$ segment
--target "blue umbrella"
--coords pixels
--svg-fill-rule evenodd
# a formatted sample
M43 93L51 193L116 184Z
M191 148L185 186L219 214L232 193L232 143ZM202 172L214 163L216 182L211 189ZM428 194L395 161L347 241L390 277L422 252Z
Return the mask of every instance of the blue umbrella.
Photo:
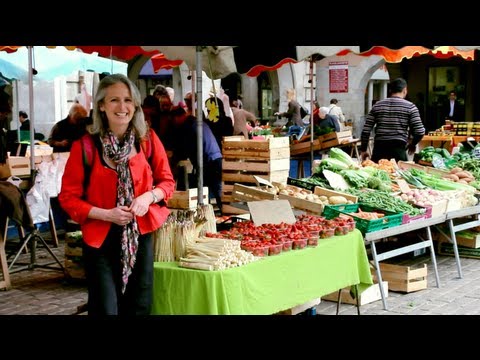
M28 80L28 68L24 69L20 67L14 63L0 56L0 79L2 79L2 83L6 78L10 83L13 79L20 80L26 83Z
M52 81L59 76L66 76L78 71L93 71L99 73L121 73L126 75L128 66L127 63L100 57L94 54L88 54L77 51L71 51L62 46L54 48L48 48L44 46L37 46L33 48L33 68L34 80ZM28 59L28 51L27 47L21 47L14 53L0 52L0 71L5 78L10 79L16 79L24 82L28 82L28 74L29 70Z
M35 129L34 106L33 81L37 80L50 81L59 76L66 76L71 74L76 71L94 71L100 73L120 73L127 75L128 64L126 63L105 58L101 58L94 54L87 54L77 51L71 51L63 47L49 48L42 46L33 47L21 47L16 52L10 53L0 51L0 72L4 78L19 80L29 84L29 108L30 114L31 128ZM31 159L32 179L35 173L34 158L34 132L30 131Z

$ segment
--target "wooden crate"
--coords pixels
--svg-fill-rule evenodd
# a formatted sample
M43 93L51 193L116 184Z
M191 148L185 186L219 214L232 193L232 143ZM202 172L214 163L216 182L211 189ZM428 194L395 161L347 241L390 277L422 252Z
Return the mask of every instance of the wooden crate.
M359 302L360 306L368 304L381 299L381 294L379 284L375 283L370 286L366 289L360 294ZM357 303L356 298L353 298L350 293L351 288L347 287L341 290L341 302L347 304L351 304L356 305ZM322 301L323 300L338 302L338 291L336 291L322 297ZM385 297L388 297L388 281L382 281Z
M394 291L410 293L415 291L422 290L427 288L427 265L425 264L418 266L409 266L390 264L381 262L380 265L382 280L388 281L390 290ZM375 282L378 282L376 271L372 266L371 270L372 276Z
M304 141L306 142L301 142L293 144L290 145L290 155L294 155L305 154L310 153L310 145L311 147L310 141ZM320 150L321 150L322 146L322 145L319 139L318 138L313 141L312 147L313 146L313 151Z
M404 170L413 169L411 168L421 170L429 174L436 175L438 175L442 177L450 172L443 170L435 168L431 166L425 166L411 162L408 162L400 160L397 163L400 169Z
M81 231L74 231L65 233L65 253L64 262L65 274L68 278L75 279L85 279L85 273L84 266L82 258L83 254L83 239Z
M247 202L250 201L269 200L273 200L277 199L277 195L257 188L244 185L237 183L233 185L232 195L233 201L243 201Z
M222 162L222 171L227 171L232 170L241 173L246 173L255 175L265 173L269 174L278 171L286 170L289 171L290 167L290 160L289 158L270 160L265 161L261 159L261 160L252 159L248 160L242 159L232 159L224 158Z
M227 157L236 156L243 156L249 158L257 158L261 157L271 159L272 155L277 158L289 157L289 154L278 157L275 156L275 152L270 151L274 149L289 149L289 137L276 137L264 140L246 140L243 138L233 136L235 137L225 137L222 143L222 154Z
M346 198L347 200L351 200L354 204L358 202L358 197L350 194L335 191L327 189L317 186L315 186L314 190L314 194L318 195L319 196L328 196L326 197L335 196L342 196Z
M321 148L323 149L328 148L354 140L353 139L351 130L345 130L347 131L334 132L327 134L326 134L319 138L321 144Z
M322 214L324 207L323 203L319 203L304 199L301 199L296 197L283 194L278 194L278 199L281 199L288 200L292 208L303 210L309 213L317 214L318 215Z
M222 211L223 215L228 215L226 214L233 215L240 215L249 214L249 211L244 209L239 208L231 205L227 203L222 203Z
M8 168L10 174L6 176L10 176L15 176L30 175L31 172L30 159L29 157L9 156L6 160L6 164Z
M480 248L480 231L473 229L466 229L468 230L463 230L455 233L455 236L458 247L459 246L476 249ZM441 243L445 242L446 244L451 242L439 231L434 228L432 230L432 237L437 241ZM438 227L450 236L450 230L446 224L442 224Z
M167 207L171 208L182 209L193 209L197 207L198 203L198 188L193 188L185 191L174 191L172 196L167 203ZM208 187L203 187L203 201L204 205L209 203L208 198Z
M222 143L222 152L223 156L222 165L222 178L223 184L222 197L222 201L226 203L233 202L233 188L236 183L243 185L250 185L257 184L254 175L262 178L270 182L286 182L290 169L290 158L289 137L275 137L259 140L246 140L242 137L237 137L225 137ZM238 214L237 210L230 207L223 207L230 212L235 210L234 214Z
M223 170L222 175L222 180L227 184L232 185L235 183L256 184L256 181L253 175L260 177L270 182L285 182L287 179L289 174L289 170L272 171L268 173L243 172L237 171L229 171Z

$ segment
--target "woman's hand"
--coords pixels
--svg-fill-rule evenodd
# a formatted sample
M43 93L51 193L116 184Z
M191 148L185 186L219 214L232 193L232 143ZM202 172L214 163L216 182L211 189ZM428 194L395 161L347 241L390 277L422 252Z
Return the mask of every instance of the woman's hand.
M152 203L152 195L150 192L146 192L137 198L135 198L128 209L133 215L141 217L145 215L148 211L149 207Z
M121 226L127 225L129 222L133 220L134 215L129 209L129 207L125 206L119 206L108 210L108 214L107 219L103 220L109 221Z

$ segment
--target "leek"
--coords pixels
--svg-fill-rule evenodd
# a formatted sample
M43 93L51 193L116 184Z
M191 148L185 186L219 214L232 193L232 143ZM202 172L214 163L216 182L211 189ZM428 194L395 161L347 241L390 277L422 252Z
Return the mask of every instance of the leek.
M474 193L476 190L474 187L469 185L451 181L449 180L445 180L432 174L425 173L424 171L412 168L410 171L412 175L416 177L425 185L433 189L438 190L464 190L470 193Z

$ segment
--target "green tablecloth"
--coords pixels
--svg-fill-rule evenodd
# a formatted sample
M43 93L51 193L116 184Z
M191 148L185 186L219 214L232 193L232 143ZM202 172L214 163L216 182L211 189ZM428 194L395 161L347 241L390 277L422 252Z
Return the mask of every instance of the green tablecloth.
M154 267L154 297L152 313L158 315L170 314L183 315L271 314L291 308L345 287L360 283L360 291L372 282L367 256L362 235L357 229L347 235L320 240L317 247L291 251L268 257L240 267L219 271L207 271L182 268L173 262L167 263L155 262Z

